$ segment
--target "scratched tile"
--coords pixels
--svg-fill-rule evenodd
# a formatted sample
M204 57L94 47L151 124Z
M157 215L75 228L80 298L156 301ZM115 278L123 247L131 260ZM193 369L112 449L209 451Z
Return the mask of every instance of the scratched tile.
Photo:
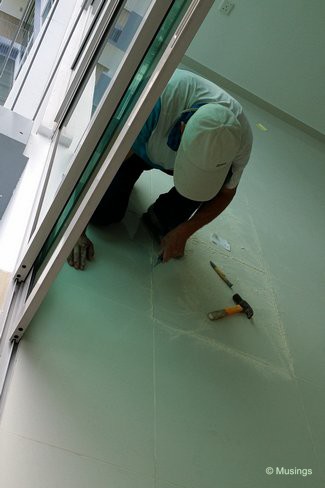
M193 241L189 248L187 256L180 260L157 266L153 271L153 316L160 323L167 325L175 336L191 335L197 339L199 345L200 341L212 343L221 348L227 348L235 354L248 355L279 368L287 369L290 363L286 344L283 339L282 328L274 301L274 295L265 274L250 267L243 265L219 252L212 252L207 248ZM235 292L240 294L254 308L254 317L250 321L243 313L215 321L208 320L207 313L235 305L232 298ZM211 267L209 263L210 259L214 261L226 274L233 283L233 289L228 288Z

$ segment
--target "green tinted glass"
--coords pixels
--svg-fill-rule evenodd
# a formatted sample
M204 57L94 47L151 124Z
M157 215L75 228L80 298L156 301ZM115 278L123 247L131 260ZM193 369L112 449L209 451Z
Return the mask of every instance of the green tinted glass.
M160 58L183 16L183 13L192 0L175 0L164 20L157 34L132 80L113 117L107 127L85 169L76 185L74 190L61 214L56 222L43 247L35 262L31 287L36 282L45 262L56 242L60 237L62 232L67 226L76 203L82 196L87 184L91 181L92 176L100 166L101 159L103 154L114 141L121 130L149 80Z
M43 201L41 215L45 215L52 204L64 178L68 172L75 153L78 149L83 137L88 131L94 116L95 112L108 88L125 61L125 54L138 34L147 11L151 9L154 0L119 0L115 6L113 15L109 22L102 40L90 62L77 96L70 106L68 111L60 128L59 142L61 137L66 138L67 144L59 144L52 159L51 168ZM94 22L94 27L98 24Z

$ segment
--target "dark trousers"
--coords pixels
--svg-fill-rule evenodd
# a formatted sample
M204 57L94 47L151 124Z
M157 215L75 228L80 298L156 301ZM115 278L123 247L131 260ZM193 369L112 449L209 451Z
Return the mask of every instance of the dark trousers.
M93 224L107 225L121 221L125 214L133 187L143 171L147 171L152 169L146 162L133 153L128 159L124 161L98 206L91 219ZM165 234L170 230L189 219L192 214L197 210L201 203L186 198L179 194L173 186L170 191L159 196L151 207L160 224ZM172 172L165 171L170 175Z

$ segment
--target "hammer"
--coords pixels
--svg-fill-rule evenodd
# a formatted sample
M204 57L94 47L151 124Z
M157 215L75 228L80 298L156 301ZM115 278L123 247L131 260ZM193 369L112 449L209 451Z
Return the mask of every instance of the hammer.
M220 319L224 317L238 313L245 313L248 319L252 317L254 313L252 307L244 300L243 300L239 294L235 294L233 297L234 302L238 305L220 310L215 311L208 313L208 318L211 320L215 320Z

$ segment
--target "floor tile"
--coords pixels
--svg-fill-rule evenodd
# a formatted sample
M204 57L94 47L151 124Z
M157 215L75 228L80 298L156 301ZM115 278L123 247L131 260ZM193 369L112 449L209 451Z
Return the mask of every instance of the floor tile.
M172 176L161 172L159 170L155 170L151 172L152 174L151 199L155 200L160 194L168 192L174 185L173 178Z
M129 209L137 213L141 213L145 212L148 206L152 204L154 200L153 193L153 176L156 170L151 170L149 171L144 171L136 183L132 192L130 199Z
M268 363L280 369L288 367L288 353L286 344L283 338L282 329L274 302L274 294L264 273L243 264L223 253L207 247L203 247L198 243L194 241L188 246L187 254L183 259L158 266L153 271L153 315L158 322L169 326L175 337L187 334L195 336L198 341L211 341L219 347L231 350L244 358L249 355ZM236 305L231 297L237 293L252 306L255 316L249 321L245 314L239 314L216 321L208 320L207 313ZM228 288L215 272L210 265L210 259L217 264L234 284L233 289Z
M325 387L321 388L309 382L299 380L298 383L303 403L308 424L317 454L316 455L319 465L319 469L322 475L323 485L325 485L325 424L324 420L325 402Z
M82 288L86 295L88 288L100 296L104 296L125 306L142 311L149 311L151 307L151 274L153 254L152 245L146 230L139 220L139 215L128 214L126 221L106 228L98 228L90 226L87 234L94 244L95 250L95 261L87 262L85 271L75 270L66 264L59 275L57 287L70 285Z
M288 346L290 349L296 377L306 379L322 387L325 387L324 319L319 307L323 300L323 292L317 283L313 282L302 288L299 286L282 284L282 282L276 282L276 298L279 310L285 330Z
M156 484L156 488L187 488L183 485L175 484L170 482L159 480L158 480Z
M220 252L220 248L213 244L211 238L214 233L221 237L229 242L231 248L230 252L226 250L221 250L225 255L237 260L239 268L242 263L263 271L264 267L262 251L257 235L256 229L249 213L245 196L235 196L231 205L217 219L198 231L193 237L203 245L211 249L218 249Z
M101 488L153 488L153 478L141 476L113 465L66 450L38 442L33 441L2 430L0 434L0 486L8 488L86 488L92 487Z
M276 486L283 487L300 486L319 487L319 475L308 430L305 425L303 412L295 383L251 363L243 363L221 351L207 344L198 345L192 337L175 338L160 326L156 331L155 341L156 346L157 436L158 471L159 477L187 488L221 486L225 488L253 488L275 486L275 480L265 472L267 467L307 467L313 469L314 476L307 478L300 476L277 476Z
M303 288L309 276L314 282L324 281L325 271L325 252L323 244L325 237L325 195L321 188L323 179L324 145L304 134L291 128L279 121L279 126L274 128L272 138L256 139L254 160L252 166L249 170L249 178L247 182L247 194L249 210L258 232L264 258L270 266L272 274L279 279L287 283L300 283ZM314 170L310 171L310 165L306 164L306 159L311 163Z
M325 278L325 240L324 145L244 101L254 134L253 152L233 202L219 218L195 234L189 241L184 259L153 267L158 248L141 222L141 215L160 193L168 191L173 183L172 178L157 171L144 172L136 184L127 213L122 222L108 229L89 227L89 235L95 242L96 258L82 274L65 265L20 345L1 425L0 438L0 485L10 488L66 487L173 488L289 488L293 487L318 488L325 486L324 473L324 333L322 307ZM207 317L207 312L232 305L235 291L252 305L255 313L251 321L241 314L213 323ZM293 469L312 469L313 474L266 474L266 467ZM228 289L209 265L213 260L234 284L233 290ZM216 247L211 241L213 231L230 242L231 252ZM255 127L261 121L269 130L263 133Z
M9 391L1 424L3 428L20 435L122 466L147 475L153 475L153 427L152 324L149 317L126 308L108 299L104 303L96 294L88 290L84 296L79 295L80 289L69 288L56 294L51 291L20 346L14 375Z

